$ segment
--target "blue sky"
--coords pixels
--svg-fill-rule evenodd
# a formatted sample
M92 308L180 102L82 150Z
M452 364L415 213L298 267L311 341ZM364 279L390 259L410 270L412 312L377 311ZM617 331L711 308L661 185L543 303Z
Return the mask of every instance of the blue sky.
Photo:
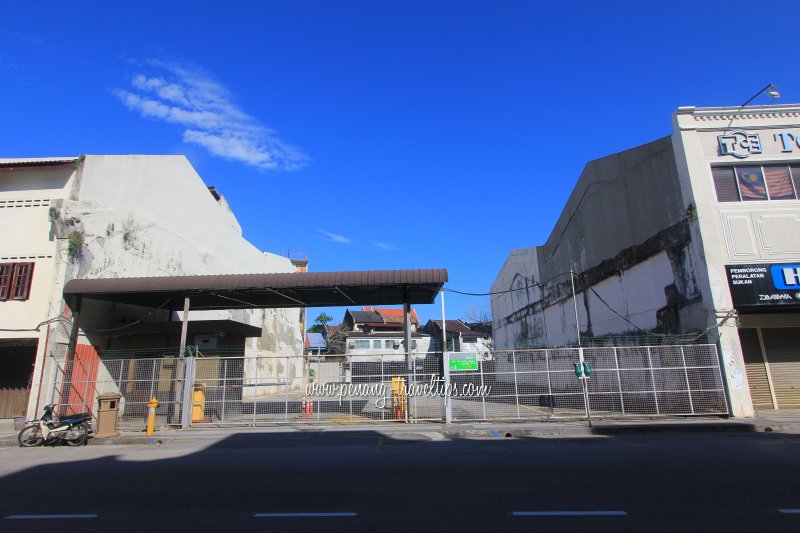
M591 160L655 140L671 133L671 113L679 106L740 105L768 82L781 89L781 103L800 102L796 49L798 3L769 4L731 1L709 2L360 1L162 2L0 2L0 83L3 126L0 130L0 158L80 154L185 153L205 181L227 196L249 240L265 252L307 252L312 270L448 268L451 289L486 293L510 249L544 243L584 165ZM449 319L488 306L488 298L447 296ZM439 304L417 308L423 320L440 317ZM343 310L327 311L339 321ZM753 103L770 103L765 95Z

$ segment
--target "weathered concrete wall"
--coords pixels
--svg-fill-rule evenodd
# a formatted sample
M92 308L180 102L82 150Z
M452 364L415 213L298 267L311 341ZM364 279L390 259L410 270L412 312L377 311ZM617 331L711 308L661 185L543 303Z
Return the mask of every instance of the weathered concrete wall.
M294 267L288 259L263 253L241 237L241 229L226 203L215 200L187 160L180 156L87 156L80 173L79 200L67 201L50 211L56 234L63 236L76 229L84 235L85 245L80 255L68 264L67 278L121 277L166 275L222 274L265 272L294 272ZM301 353L302 345L298 310L255 310L217 313L217 318L227 318L263 327L263 337L248 341L248 352L292 354ZM159 319L153 310L147 310L145 316L129 309L125 314L106 313L109 322L104 324L99 310L94 313L96 327L114 327L136 319Z
M491 286L490 292L493 293L490 298L493 321L493 337L495 346L501 349L513 348L518 337L516 324L517 320L508 320L518 310L539 298L540 292L538 288L530 287L540 280L537 248L512 249Z
M271 254L264 254L242 237L240 227L224 198L217 202L186 159L181 156L86 156L81 165L66 179L60 195L55 196L37 224L49 226L36 234L50 235L53 260L52 286L46 298L58 315L63 309L61 290L68 279L81 278L221 274L274 272L294 272L295 268L288 259ZM276 309L217 312L214 318L235 320L263 328L262 337L247 340L245 352L247 358L275 354L302 355L303 337L299 327L299 309ZM94 329L85 331L78 342L103 345L104 336L95 330L122 327L137 320L150 321L167 320L167 311L95 303L85 305L83 321ZM51 331L49 352L64 354L60 347L67 343L67 328L56 328ZM67 238L75 230L84 236L84 246L74 258L67 255ZM302 378L302 368L296 368L296 380ZM195 312L189 320L201 318Z
M599 264L623 250L641 244L664 229L676 224L686 209L677 180L677 172L671 140L667 137L657 141L591 162L585 168L540 255L540 274L545 279L572 269L582 272Z
M679 333L699 329L703 324L690 309L695 305L699 295L688 250L691 240L689 228L692 212L682 194L671 139L666 138L589 163L582 174L550 236L543 246L512 251L492 286L492 292L515 291L492 296L495 343L498 349L541 345L556 346L577 342L575 310L576 302L581 335L640 334L640 330ZM574 269L576 296L573 300L569 271ZM621 319L610 308L627 318Z

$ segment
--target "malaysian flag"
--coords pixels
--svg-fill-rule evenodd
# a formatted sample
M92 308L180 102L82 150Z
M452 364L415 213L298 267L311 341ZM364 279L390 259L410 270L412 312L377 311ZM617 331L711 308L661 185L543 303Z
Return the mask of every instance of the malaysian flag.
M789 199L794 199L796 198L788 166L784 165L780 166L764 166L764 177L765 177L770 199L774 200Z
M766 189L763 176L760 167L736 167L741 195L743 201L752 200L767 200Z

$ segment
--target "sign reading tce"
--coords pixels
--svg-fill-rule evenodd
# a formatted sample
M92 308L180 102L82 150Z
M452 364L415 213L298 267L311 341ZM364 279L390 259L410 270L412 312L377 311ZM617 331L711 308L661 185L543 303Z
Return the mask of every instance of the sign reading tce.
M751 133L741 130L735 130L717 136L719 153L722 156L729 155L743 160L753 154L762 154L762 142L759 133ZM772 142L780 146L781 152L786 153L792 153L796 147L800 150L800 133L785 131L783 132L777 132L772 134Z
M779 264L775 265L755 264L726 266L728 280L735 307L757 307L781 305L800 305L800 264Z

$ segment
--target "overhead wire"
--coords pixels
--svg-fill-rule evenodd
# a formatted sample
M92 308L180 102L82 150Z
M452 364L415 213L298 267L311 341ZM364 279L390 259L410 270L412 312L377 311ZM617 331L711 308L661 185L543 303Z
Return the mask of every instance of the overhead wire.
M484 293L476 293L447 288L441 289L444 291L467 296L490 296L510 293L516 291L527 290L534 287L541 287L550 282L564 276L573 274L573 271L562 273L543 281L530 284L526 283L525 287L514 288L502 291L492 291ZM650 332L643 329L612 307L606 300L602 298L592 286L588 286L588 290L592 292L604 306L617 316L632 326L642 334L665 338L670 338L675 336L673 335ZM736 315L736 310L732 309L726 313L719 322L694 335L691 340L696 340L702 337L712 330L722 326L732 317Z
M71 325L71 321L69 321L66 317L61 316L57 317L53 317L49 319L43 321L38 324L33 328L0 328L0 331L7 332L21 332L40 331L40 328L45 325L48 325L55 322L66 321Z
M502 291L498 291L483 293L476 293L466 292L448 288L442 288L443 291L470 296L488 296L501 294L505 294L516 291L527 290L531 288L544 286L544 285L564 276L572 274L572 272L565 272L543 281L530 284L526 282L526 286Z

